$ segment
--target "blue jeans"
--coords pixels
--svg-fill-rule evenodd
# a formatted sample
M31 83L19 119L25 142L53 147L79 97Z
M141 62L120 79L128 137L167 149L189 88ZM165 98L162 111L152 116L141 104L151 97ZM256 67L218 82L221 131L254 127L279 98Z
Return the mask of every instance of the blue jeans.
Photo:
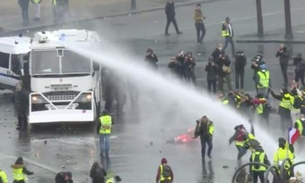
M99 139L100 137L100 152L107 155L109 154L110 146L110 134L100 134Z

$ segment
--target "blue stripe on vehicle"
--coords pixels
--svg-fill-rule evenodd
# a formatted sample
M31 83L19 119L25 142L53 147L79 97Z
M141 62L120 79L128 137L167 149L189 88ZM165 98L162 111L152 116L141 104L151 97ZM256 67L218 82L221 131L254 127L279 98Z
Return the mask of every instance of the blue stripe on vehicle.
M15 75L11 75L3 73L0 73L0 77L1 76L7 77L19 80L20 78L20 76Z

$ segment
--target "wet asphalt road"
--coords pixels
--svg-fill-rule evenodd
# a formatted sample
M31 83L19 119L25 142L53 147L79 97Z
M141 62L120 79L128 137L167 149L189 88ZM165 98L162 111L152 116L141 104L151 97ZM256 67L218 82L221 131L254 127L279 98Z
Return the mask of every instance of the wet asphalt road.
M203 4L203 11L207 18L206 23L207 33L204 44L200 46L196 45L194 25L192 19L193 7L189 6L177 9L177 18L179 26L183 34L178 36L173 34L170 38L163 36L165 22L163 12L161 11L84 23L73 25L68 25L62 28L83 28L97 30L103 38L112 40L140 57L145 55L146 48L151 47L159 57L162 72L168 72L166 67L170 57L174 55L181 49L193 51L198 62L196 72L199 86L204 87L206 83L204 68L206 61L216 44L223 41L220 35L221 20L228 15L232 18L236 36L255 33L256 25L254 1L233 0L225 2L212 2ZM177 182L204 182L209 173L204 173L205 166L202 166L198 144L190 145L169 145L165 143L166 140L184 131L186 127L185 122L190 124L189 119L184 119L180 112L173 110L156 110L152 102L141 96L142 106L141 110L132 111L129 103L125 110L126 114L124 120L114 126L113 135L111 141L111 150L109 172L121 175L124 182L154 182L156 171L162 157L166 157L173 168ZM88 174L93 162L100 159L94 126L49 126L33 130L28 133L18 133L15 129L13 108L6 94L2 95L0 109L3 113L0 119L1 148L0 159L0 168L7 171L11 182L11 175L10 164L14 162L16 157L22 156L28 159L27 167L35 172L29 183L54 182L55 173L64 170L69 170L73 172L73 176L76 181L81 183L90 181ZM215 173L215 182L228 182L234 172L236 153L235 147L228 148L227 140L215 131L213 158L211 167ZM273 88L279 89L283 81L275 54L278 44L237 44L235 48L244 50L249 60L259 51L263 52L264 57L271 72ZM283 6L275 0L270 0L263 4L264 8L265 32L283 29ZM302 24L303 19L299 18L303 16L304 11L299 11L305 7L305 3L300 0L295 0L292 4L294 25ZM247 65L245 84L245 90L253 93L254 87L252 79L252 72ZM280 132L277 117L272 116L273 121L270 126L276 139ZM288 45L293 55L304 50L304 45ZM230 169L223 169L222 165L228 165ZM244 7L236 11L231 10L237 7ZM200 116L194 116L191 120L195 120ZM170 125L176 122L175 128ZM227 52L231 54L229 46ZM290 72L294 71L292 66ZM208 160L206 164L208 170Z

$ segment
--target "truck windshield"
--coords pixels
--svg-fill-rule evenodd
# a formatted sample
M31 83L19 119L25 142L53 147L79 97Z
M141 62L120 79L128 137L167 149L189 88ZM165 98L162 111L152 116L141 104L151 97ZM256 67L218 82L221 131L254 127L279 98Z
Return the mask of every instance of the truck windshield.
M55 50L53 51L32 51L31 56L31 67L32 75L36 75L55 74L59 74L60 72L59 62L59 58L57 55L57 51Z
M67 50L64 51L64 55L62 58L62 72L63 74L70 73L68 74L75 73L73 74L82 73L90 73L91 71L91 64L90 59L89 59L71 51Z

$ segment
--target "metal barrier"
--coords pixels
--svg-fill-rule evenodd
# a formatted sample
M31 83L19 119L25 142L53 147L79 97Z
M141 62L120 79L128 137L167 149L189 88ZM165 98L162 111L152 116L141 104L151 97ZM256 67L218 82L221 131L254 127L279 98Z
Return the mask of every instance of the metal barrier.
M269 168L269 166L263 163L255 162L251 162L247 163L238 168L235 172L232 179L232 183L235 183L236 178L239 172L243 169L245 169L243 168L247 166L258 165L263 166L267 168ZM274 171L268 170L272 172L275 177L276 175L276 173Z
M271 172L272 172L275 177L276 175L277 180L282 178L281 177L281 176L277 170L278 169L274 166L268 166L270 167L266 170L265 174L265 178L264 183L268 183L268 178L271 170Z

